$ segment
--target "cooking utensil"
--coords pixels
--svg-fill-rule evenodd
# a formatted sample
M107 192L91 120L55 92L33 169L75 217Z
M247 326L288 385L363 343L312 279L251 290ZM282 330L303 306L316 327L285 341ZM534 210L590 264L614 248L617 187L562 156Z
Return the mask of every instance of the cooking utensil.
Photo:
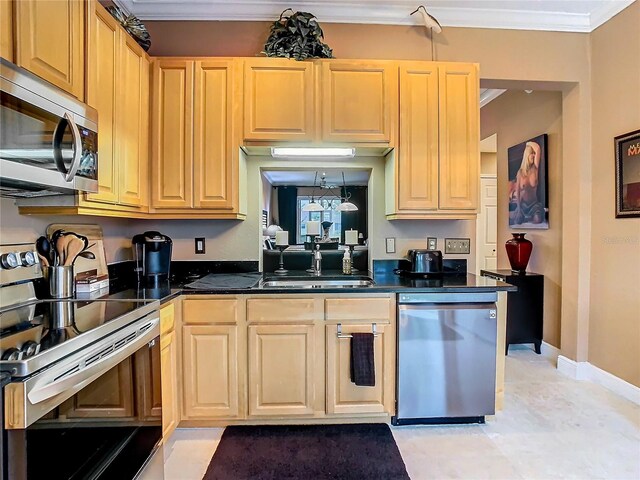
M89 251L84 251L80 253L79 252L78 256L83 258L91 260L95 260L96 257L94 253Z
M36 241L36 250L40 259L42 266L45 267L49 266L49 262L51 257L51 245L49 241L45 236L40 236Z
M66 266L73 265L77 256L84 250L85 246L85 242L80 238L74 234L70 234L64 237L66 240L65 255L65 260L64 265Z
M56 266L64 266L66 259L66 249L69 238L64 235L60 235L56 240L54 244L55 245L55 249L57 253L57 262Z
M52 266L56 266L60 265L63 259L59 258L59 254L60 250L58 248L57 244L60 237L64 235L64 230L58 229L51 234L50 243L51 249L50 247L51 254L50 259L50 263Z

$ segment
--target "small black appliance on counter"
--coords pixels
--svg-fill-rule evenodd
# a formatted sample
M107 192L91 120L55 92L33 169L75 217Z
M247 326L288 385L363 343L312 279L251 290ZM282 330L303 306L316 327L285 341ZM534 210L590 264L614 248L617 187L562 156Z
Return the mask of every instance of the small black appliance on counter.
M171 238L156 231L148 231L141 234L135 235L132 240L134 259L139 282L144 286L154 288L164 283L168 282L172 251L172 242Z
M416 249L410 249L407 257L411 265L411 269L410 272L414 274L431 274L435 275L442 274L443 270L443 259L442 252L438 250Z

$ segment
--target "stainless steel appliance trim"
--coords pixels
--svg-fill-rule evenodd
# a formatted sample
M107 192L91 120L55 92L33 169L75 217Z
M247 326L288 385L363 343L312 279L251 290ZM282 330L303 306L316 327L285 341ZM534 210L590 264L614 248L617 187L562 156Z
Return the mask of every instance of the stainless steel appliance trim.
M33 376L21 383L24 393L24 414L23 419L9 418L10 413L6 411L6 423L8 429L26 428L57 406L84 388L85 386L159 336L159 313L143 318L115 333L107 336L89 348L83 350L54 365L40 373Z
M79 125L97 132L98 126L98 115L96 110L25 70L4 59L0 59L0 89L13 96L52 113L62 118L68 112L73 115L74 121Z
M58 172L22 163L12 161L4 159L0 159L0 170L2 173L2 179L6 179L21 182L28 188L33 185L40 185L44 187L48 190L74 193L78 190L96 192L98 187L98 181L96 180L76 176L72 181L66 181L63 175Z
M436 304L459 303L495 303L497 300L497 292L486 292L482 293L422 293L400 294L398 297L398 304L408 304L431 303Z
M138 319L145 316L159 312L159 301L154 301L145 305L89 331L82 334L59 345L45 351L34 357L30 357L16 362L10 362L4 361L0 362L0 370L10 372L15 377L25 377L44 368L65 357L77 351L134 322ZM82 302L82 300L63 300L71 302Z

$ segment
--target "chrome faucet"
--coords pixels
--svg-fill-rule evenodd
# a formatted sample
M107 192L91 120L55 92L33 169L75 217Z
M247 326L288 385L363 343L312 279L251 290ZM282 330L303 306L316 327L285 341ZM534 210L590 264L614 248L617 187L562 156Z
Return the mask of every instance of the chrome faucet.
M316 277L321 275L321 269L322 255L320 251L320 246L316 244L316 249L313 255L313 273Z

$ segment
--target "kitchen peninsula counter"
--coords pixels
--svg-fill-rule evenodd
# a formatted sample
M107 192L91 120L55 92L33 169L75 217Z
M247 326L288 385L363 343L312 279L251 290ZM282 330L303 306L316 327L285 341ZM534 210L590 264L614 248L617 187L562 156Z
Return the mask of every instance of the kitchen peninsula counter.
M347 293L361 294L366 293L478 293L505 291L516 291L517 287L497 280L472 274L452 275L444 275L439 278L420 279L404 277L393 273L367 275L363 274L351 275L345 275L337 271L327 271L324 275L315 276L304 271L292 271L287 275L275 275L269 272L263 276L264 280L309 279L327 280L336 279L355 279L372 278L374 282L372 286L352 287L321 286L312 288L306 287L263 287L259 284L249 288L218 288L196 289L188 288L180 283L170 283L160 288L143 288L114 289L108 298L129 300L158 299L162 303L170 301L181 295L244 294L272 294Z

